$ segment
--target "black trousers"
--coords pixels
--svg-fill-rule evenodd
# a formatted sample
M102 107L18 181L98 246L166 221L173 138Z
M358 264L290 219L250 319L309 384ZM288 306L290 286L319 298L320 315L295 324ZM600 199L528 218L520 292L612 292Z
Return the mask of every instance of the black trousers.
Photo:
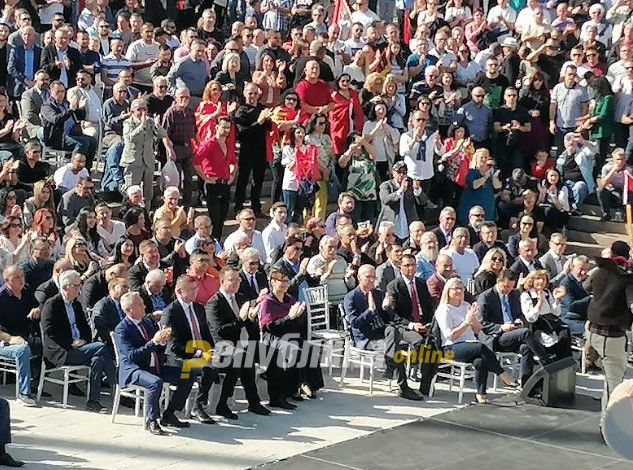
M9 403L5 398L0 398L0 445L11 443L10 418L10 410Z
M239 171L236 188L235 197L235 211L242 210L246 196L246 191L252 172L253 178L253 183L251 189L251 208L255 211L261 211L261 192L267 163L263 157L250 155L240 152L238 167Z
M542 364L548 360L549 355L545 349L528 328L519 328L514 330L501 333L495 339L493 345L494 351L499 352L512 352L521 354L520 373L521 383L525 383L532 375L534 364L533 356L537 356Z
M282 183L284 170L284 166L279 162L271 163L272 177L273 177L271 189L271 203L275 204L274 203L282 200Z
M193 158L191 146L186 146L174 144L174 149L176 153L177 157L175 164L181 175L181 182L183 206L187 208L191 207L193 190L194 190L194 183L193 179L195 172L193 165Z
M596 194L597 194L597 198L603 214L609 214L612 208L621 209L623 204L621 195L619 191L614 188L602 187L597 189Z
M255 370L251 367L233 366L220 370L225 373L225 375L218 404L218 408L227 406L228 399L233 396L235 386L238 379L240 379L245 392L246 397L250 407L257 406L260 402L260 398L257 390L255 378L256 377Z
M399 328L393 325L386 325L384 332L385 358L387 369L387 375L391 374L395 372L395 379L397 383L401 388L407 385L407 379L404 361L397 362L393 360L396 351L400 349L399 346L402 340L402 336ZM372 342L370 342L367 349L372 349Z
M206 183L205 187L206 191L207 208L212 224L212 236L219 241L222 237L223 226L227 217L230 201L230 186L225 183L216 182L215 184Z
M218 381L218 371L208 364L200 368L192 368L190 371L190 376L199 380L199 392L196 401L197 406L202 406L206 405L209 397L209 393L214 382Z

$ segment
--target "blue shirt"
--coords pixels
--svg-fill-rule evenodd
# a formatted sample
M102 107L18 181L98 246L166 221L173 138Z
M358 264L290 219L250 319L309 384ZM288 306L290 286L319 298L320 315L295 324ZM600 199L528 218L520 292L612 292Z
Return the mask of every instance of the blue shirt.
M416 257L416 272L415 276L425 281L431 276L435 273L435 268L433 263L427 260L419 253Z
M76 323L76 318L73 306L71 301L64 300L65 307L67 316L71 327L71 333L74 341L82 338L81 337L80 332Z
M25 67L24 74L27 80L34 80L34 52L33 48L25 48L25 54L24 58L25 62Z

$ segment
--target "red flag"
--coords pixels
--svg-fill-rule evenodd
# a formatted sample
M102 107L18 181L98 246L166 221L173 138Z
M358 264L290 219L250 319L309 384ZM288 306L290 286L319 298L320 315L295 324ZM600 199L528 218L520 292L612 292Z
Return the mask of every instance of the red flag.
M335 2L332 21L332 25L340 25L343 21L351 19L351 11L349 6L346 0L336 0Z
M403 29L403 39L405 44L408 45L410 41L411 37L411 26L409 14L409 13L408 9L404 14Z
M624 179L623 202L624 205L633 204L633 176L628 171L624 171Z

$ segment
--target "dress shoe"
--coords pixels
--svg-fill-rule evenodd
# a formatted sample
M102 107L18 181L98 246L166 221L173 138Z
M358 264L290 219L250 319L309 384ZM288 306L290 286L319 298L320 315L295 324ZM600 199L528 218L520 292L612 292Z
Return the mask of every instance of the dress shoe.
M4 454L0 455L0 466L12 467L16 468L18 467L22 467L25 463L22 461L15 460L11 455L5 452Z
M52 396L53 395L43 390L41 394L41 398L51 398ZM33 386L35 387L31 387L31 395L36 396L37 396L38 390L37 386ZM39 382L39 380L36 381Z
M407 386L401 388L398 394L399 397L409 400L418 401L422 401L424 398L419 392L412 389Z
M221 406L223 407L218 406L217 408L216 406L216 414L230 420L236 420L238 419L238 415L233 412L232 411L228 406Z
M193 409L192 412L191 416L195 419L201 423L206 424L214 424L215 422L206 412L202 407L198 406Z
M304 399L301 395L301 393L296 394L298 395L294 395L290 398L294 401L298 401L299 402L304 401Z
M186 428L190 427L190 423L181 421L172 413L168 415L164 415L160 423L162 426L180 428Z
M100 402L95 400L88 400L86 407L89 411L92 411L98 413L104 412L108 412L108 409L100 404Z
M149 421L148 422L148 426L147 426L150 433L154 435L164 435L165 433L157 420L151 420Z
M86 396L85 392L79 388L80 387L76 384L74 383L69 385L68 392L70 395L82 397Z
M271 401L269 402L269 406L275 408L279 408L289 410L293 410L297 408L297 406L290 403L286 400L284 399L282 400L277 400Z
M259 403L255 406L250 406L248 407L248 411L252 412L252 413L263 416L267 416L271 414L271 411Z

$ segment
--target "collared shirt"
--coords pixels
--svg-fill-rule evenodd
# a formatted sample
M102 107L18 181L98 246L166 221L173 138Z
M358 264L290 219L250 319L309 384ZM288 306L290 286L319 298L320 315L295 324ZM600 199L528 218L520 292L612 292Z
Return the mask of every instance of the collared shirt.
M478 107L471 101L461 107L457 112L455 117L456 121L467 126L472 140L475 142L483 142L489 138L493 117L491 109L487 106L483 104Z
M504 323L510 323L514 321L512 316L511 307L509 302L508 295L500 292L496 285L495 290L499 296Z
M202 60L194 61L191 57L187 57L173 65L167 76L168 83L172 91L179 87L187 87L193 96L201 96L204 90L207 78L206 65Z
M149 296L152 303L153 311L157 311L165 309L167 305L163 298L162 298L161 294L154 294L146 287L148 286L144 286L145 289Z
M411 286L413 285L417 294L417 286L415 286L415 276L412 280L403 275L401 276L404 281L410 296L411 294ZM423 317L423 312L420 305L419 298L415 299L411 298L411 302L417 304L419 317L421 320ZM412 329L414 322L409 322L408 329Z
M195 120L193 112L189 107L182 108L174 104L165 113L162 124L172 142L177 145L189 145L190 140L195 137L196 131Z
M576 127L578 118L582 116L582 104L589 101L588 93L586 87L579 84L574 84L570 89L562 81L553 88L551 96L551 101L556 104L556 110L555 123L558 128L569 128Z
M416 277L418 277L425 281L435 273L435 262L429 261L422 255L421 251L416 257Z
M126 53L126 59L132 62L144 62L150 60L158 60L159 44L153 41L148 44L142 38L130 44ZM152 83L150 72L150 67L145 67L135 71L134 82L143 85L151 85Z
M103 107L104 134L115 133L122 136L123 132L123 123L125 119L121 116L123 113L129 111L130 107L130 102L126 100L121 105L113 98L109 98L104 102Z
M73 306L73 301L70 301L64 298L64 303L67 316L70 324L72 337L74 341L75 340L81 339L81 335L78 327L76 322L76 318Z
M196 299L196 302L206 305L209 299L218 292L220 284L218 280L213 276L205 272L202 277L190 270L186 273L194 279L198 288Z
M225 298L231 307L237 318L239 315L239 307L238 305L234 294L229 294L221 288L219 291Z
M555 253L551 250L549 250L551 256L556 266L557 273L559 273L563 270L564 262L562 256L559 255Z
M122 321L125 317L125 314L122 309L121 306L120 301L115 299L112 299L114 303L120 318Z
M137 328L141 334L143 338L148 338L148 342L149 341L155 342L153 340L149 335L149 330L148 332L145 326L141 326L142 320L143 319L137 320L130 317L130 319L134 324ZM153 352L150 356L150 367L156 367L157 363L158 357L157 353Z
M531 262L527 260L522 256L521 255L518 257L521 262L527 267L529 272L531 272L535 270L534 263L534 261L531 261Z
M65 65L60 66L60 77L59 79L67 88L69 84L67 71ZM62 51L61 49L57 48L56 47L57 56L58 60L63 63L64 58L67 57L68 47L67 49Z
M273 252L284 244L287 231L287 227L285 224L279 225L276 221L272 220L268 226L266 226L262 232L262 236L266 254L266 263L272 263L272 256Z
M262 234L258 230L254 230L251 239L251 247L255 248L258 251L261 261L264 262L266 258L266 251L263 240ZM242 236L247 234L240 227L227 237L224 243L224 248L230 252L235 252L235 245L237 240Z
M24 70L24 74L27 80L34 80L34 51L33 47L27 48L25 45L25 55L24 59L25 61Z
M229 140L225 140L226 154L225 154L216 137L214 135L204 144L201 147L194 158L193 163L196 166L200 166L205 176L212 178L217 178L221 180L228 180L230 177L230 166L237 164L234 145L230 144Z
M132 70L132 63L122 55L119 59L112 52L103 58L102 63L102 70L106 70L107 78L115 82L117 81L120 71L125 70Z

